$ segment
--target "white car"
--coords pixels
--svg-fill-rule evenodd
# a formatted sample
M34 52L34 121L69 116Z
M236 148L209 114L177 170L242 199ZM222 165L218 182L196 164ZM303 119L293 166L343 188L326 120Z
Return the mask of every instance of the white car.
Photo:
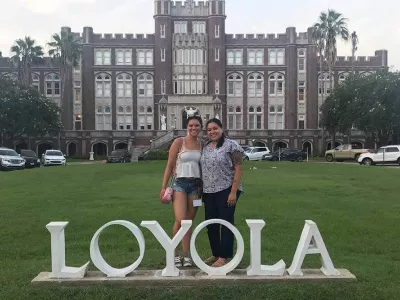
M25 168L25 159L21 158L19 154L15 151L12 149L7 148L3 147L0 147L0 170L21 170Z
M65 156L61 151L57 150L46 150L44 154L43 152L42 159L42 163L44 166L55 165L66 165L66 161Z
M264 155L266 154L270 154L270 151L268 147L250 147L245 150L243 159L246 160L261 160Z
M384 163L396 163L400 165L400 145L391 145L389 146L385 146L380 148L376 151L371 150L371 152L364 153L359 156L358 161L361 165L372 165Z

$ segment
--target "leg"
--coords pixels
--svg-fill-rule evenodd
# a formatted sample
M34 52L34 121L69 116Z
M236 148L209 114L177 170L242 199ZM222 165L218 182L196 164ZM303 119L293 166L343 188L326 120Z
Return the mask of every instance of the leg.
M187 208L187 197L186 193L182 192L174 192L173 197L173 208L174 212L175 220L173 227L173 236L175 236L180 229L181 227L181 220L185 220ZM176 256L180 253L179 252L177 247L175 250L175 254Z
M197 195L192 195L188 196L188 197L186 213L184 220L194 220L195 217L197 212L197 207L193 207L193 200L198 199ZM190 240L192 232L192 228L191 227L182 240L183 254L184 257L188 257L190 242Z
M217 259L220 255L220 225L217 224L207 225L208 236L213 256ZM211 194L203 193L203 199L205 210L205 220L213 219L218 218L218 208L216 204L215 194Z

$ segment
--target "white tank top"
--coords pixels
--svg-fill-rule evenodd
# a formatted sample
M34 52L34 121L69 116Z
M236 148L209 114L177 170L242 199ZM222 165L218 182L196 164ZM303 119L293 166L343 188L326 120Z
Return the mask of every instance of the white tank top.
M185 148L185 139L183 139L182 146L177 158L176 167L175 174L176 172L176 178L201 178L200 166L201 150L189 150Z

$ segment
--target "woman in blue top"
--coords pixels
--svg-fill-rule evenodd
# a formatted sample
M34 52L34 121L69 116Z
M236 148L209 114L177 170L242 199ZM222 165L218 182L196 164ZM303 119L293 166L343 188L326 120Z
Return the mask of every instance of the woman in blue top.
M236 141L226 138L223 132L222 124L219 119L214 118L209 120L206 125L207 129L207 134L210 141L203 149L200 162L202 171L203 189L203 199L205 210L205 219L222 219L227 221L234 225L234 215L237 201L242 191L241 179L242 171L242 161L243 149ZM208 226L208 236L212 252L212 256L205 260L205 263L214 267L220 267L226 264L233 255L234 235L229 229L222 225L218 224L213 224Z

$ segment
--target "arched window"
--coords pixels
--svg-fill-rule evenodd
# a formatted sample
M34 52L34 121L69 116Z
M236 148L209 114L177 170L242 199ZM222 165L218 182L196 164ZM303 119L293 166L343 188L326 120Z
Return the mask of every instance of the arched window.
M119 74L117 77L117 97L132 97L132 79L131 75L127 74Z
M269 95L280 96L284 96L284 89L285 79L283 74L279 73L273 73L269 75Z
M334 86L334 76L333 74L329 75L329 73L323 73L321 76L321 73L318 77L318 85L319 95L322 95L327 96L330 94L331 90L331 81L332 83L332 89ZM322 79L322 84L321 82Z
M138 120L138 128L141 130L152 130L153 128L153 118L154 120L153 113L153 107L149 106L145 107L141 106L139 107Z
M111 108L110 106L106 106L103 108L102 106L98 106L96 109L96 130L110 130L112 129L111 122Z
M18 75L14 73L0 73L0 77L2 78L6 78L13 81L17 81L18 79Z
M40 78L39 74L35 73L33 73L32 76L32 86L36 88L38 91L40 87Z
M96 97L111 97L111 76L107 74L100 74L96 75Z
M118 109L117 121L118 125L118 130L131 130L132 128L132 110L130 106L126 106L125 109L123 106L119 106Z
M255 106L251 106L249 107L248 118L249 122L248 123L248 129L252 130L257 129L263 129L263 110L261 106L253 107Z
M241 75L236 73L235 73L228 76L227 85L227 91L228 96L231 96L238 97L242 96L243 84L243 80Z
M248 50L248 65L263 65L263 59L264 51L262 50Z
M340 74L338 79L339 83L339 85L343 83L349 75L349 73L345 72Z
M255 73L257 74L251 74L248 78L248 96L253 97L262 97L263 95L263 87L264 83L263 76L262 74Z
M142 74L138 76L138 97L153 97L153 78L151 75L147 74Z
M46 95L49 96L59 96L60 94L60 78L58 74L47 74L45 77Z
M240 106L236 106L236 107L231 106L229 107L228 108L228 129L242 129L242 109Z
M269 108L269 117L268 115L269 123L269 129L284 129L284 112L283 105L271 105Z

